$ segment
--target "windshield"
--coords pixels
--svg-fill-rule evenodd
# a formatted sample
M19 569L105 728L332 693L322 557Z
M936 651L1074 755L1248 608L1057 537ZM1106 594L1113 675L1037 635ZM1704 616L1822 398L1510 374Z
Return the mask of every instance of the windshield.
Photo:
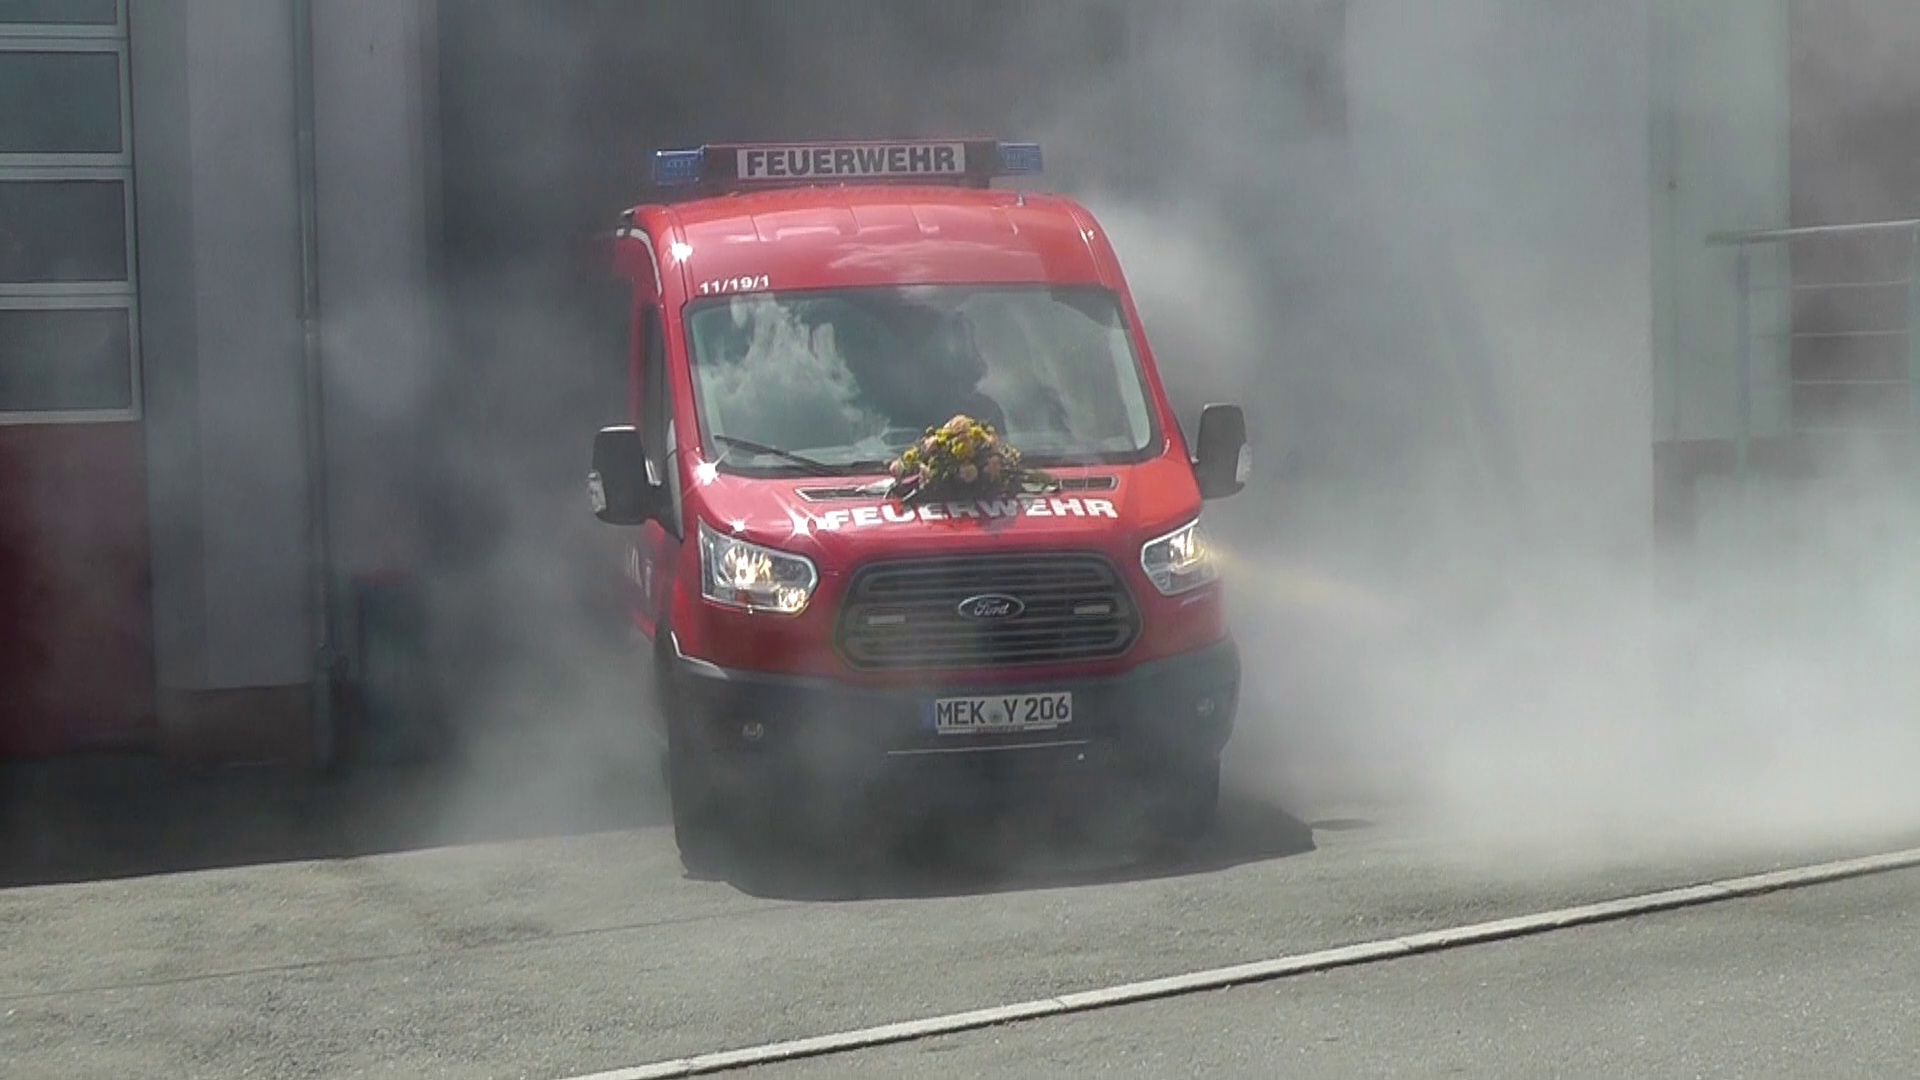
M687 317L701 426L708 455L742 471L876 472L926 430L962 413L993 425L1035 465L1137 460L1151 451L1160 436L1138 358L1116 295L1102 288L911 286L743 295L693 304Z

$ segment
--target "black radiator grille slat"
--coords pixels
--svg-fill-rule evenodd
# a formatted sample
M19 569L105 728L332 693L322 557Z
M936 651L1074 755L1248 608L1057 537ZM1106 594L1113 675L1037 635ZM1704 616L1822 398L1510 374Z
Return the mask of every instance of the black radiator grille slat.
M1131 647L1139 631L1137 611L1129 592L1111 562L1095 554L990 556L889 562L870 565L856 573L842 607L837 638L842 654L853 668L868 670L942 669L1083 661L1118 656ZM1019 598L1025 609L1016 617L994 620L970 619L959 614L960 602L987 593Z

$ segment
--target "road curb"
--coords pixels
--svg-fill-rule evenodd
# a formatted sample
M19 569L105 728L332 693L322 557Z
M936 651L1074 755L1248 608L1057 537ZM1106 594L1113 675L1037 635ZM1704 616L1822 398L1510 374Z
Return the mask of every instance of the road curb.
M1015 1023L1273 981L1294 976L1501 941L1902 870L1920 868L1920 847L1903 851L1750 875L1456 927L1016 1003L653 1063L640 1066L565 1078L569 1080L671 1080L848 1052Z

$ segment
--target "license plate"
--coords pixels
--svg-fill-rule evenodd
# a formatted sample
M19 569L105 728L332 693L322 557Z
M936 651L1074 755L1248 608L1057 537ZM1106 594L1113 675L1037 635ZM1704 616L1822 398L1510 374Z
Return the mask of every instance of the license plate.
M1073 715L1072 694L1065 692L1035 694L1012 694L943 698L928 702L924 716L930 729L941 735L1017 732L1053 729L1070 723Z

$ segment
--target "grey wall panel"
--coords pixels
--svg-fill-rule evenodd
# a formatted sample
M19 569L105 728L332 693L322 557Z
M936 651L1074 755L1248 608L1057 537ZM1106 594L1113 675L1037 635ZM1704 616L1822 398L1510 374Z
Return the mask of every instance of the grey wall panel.
M437 136L430 126L432 90L425 64L433 35L432 4L388 0L335 0L314 6L320 280L334 564L343 580L369 571L417 566L424 557L413 521L418 498L415 433L435 409L431 379L432 243L428 217Z
M143 282L142 351L148 462L156 666L160 686L187 688L204 686L207 672L198 397L194 246L192 128L190 117L187 0L150 0L130 6L129 18L137 191L136 213L140 276Z
M296 317L299 279L291 27L289 0L191 0L187 7L188 102L198 433L207 680L209 689L308 682L310 669L307 585L307 520L299 334Z
M1432 312L1434 332L1427 341L1448 378L1426 409L1430 425L1458 403L1472 418L1461 427L1482 468L1513 488L1533 541L1632 551L1647 543L1651 510L1652 255L1649 60L1652 37L1648 0L1462 0L1443 10L1414 0L1384 0L1356 8L1350 62L1353 142L1361 200L1409 270L1401 290L1352 296L1358 310L1410 305ZM1429 427L1429 445L1439 447L1442 428Z

